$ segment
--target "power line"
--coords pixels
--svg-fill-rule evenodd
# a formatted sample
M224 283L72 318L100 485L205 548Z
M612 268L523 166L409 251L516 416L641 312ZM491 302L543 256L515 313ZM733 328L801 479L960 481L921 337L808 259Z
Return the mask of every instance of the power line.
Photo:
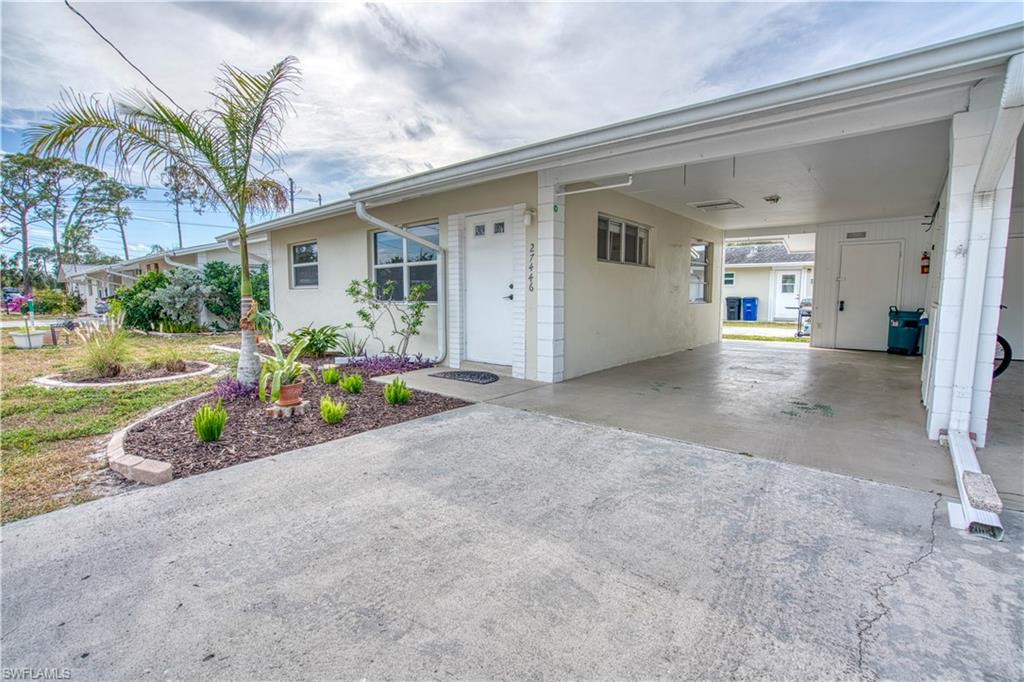
M71 5L69 0L64 0L66 6L74 13L78 16L105 42L127 63L158 91L162 94L176 107L180 110L185 111L173 98L155 83L142 69L137 66L110 40L103 35L87 18Z

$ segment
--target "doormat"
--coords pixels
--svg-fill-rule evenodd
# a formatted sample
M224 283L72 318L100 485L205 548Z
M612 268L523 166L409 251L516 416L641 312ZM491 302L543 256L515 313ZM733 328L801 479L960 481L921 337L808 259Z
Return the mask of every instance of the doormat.
M488 384L498 381L499 376L490 372L478 371L445 371L431 374L428 376L479 384Z

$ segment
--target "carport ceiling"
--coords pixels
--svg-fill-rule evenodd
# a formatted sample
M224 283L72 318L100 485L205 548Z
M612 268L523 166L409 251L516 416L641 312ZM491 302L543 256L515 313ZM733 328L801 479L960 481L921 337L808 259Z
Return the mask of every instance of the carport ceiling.
M688 165L685 170L681 167L635 174L632 187L617 190L660 207L724 229L807 224L930 214L943 184L948 164L949 121L941 121L924 125L748 156L730 158ZM691 203L732 198L744 207L707 212L687 205ZM763 198L774 194L782 198L772 205Z

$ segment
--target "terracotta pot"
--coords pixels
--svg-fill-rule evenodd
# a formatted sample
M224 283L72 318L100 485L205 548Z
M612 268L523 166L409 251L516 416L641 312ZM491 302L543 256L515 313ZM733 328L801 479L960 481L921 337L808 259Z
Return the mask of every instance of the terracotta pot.
M279 397L275 403L279 406L286 407L298 405L302 402L302 397L303 381L298 382L280 387Z

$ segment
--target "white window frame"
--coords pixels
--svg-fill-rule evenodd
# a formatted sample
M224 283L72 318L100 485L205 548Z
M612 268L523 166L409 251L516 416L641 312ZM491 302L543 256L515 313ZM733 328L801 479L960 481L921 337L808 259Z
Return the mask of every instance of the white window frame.
M378 234L394 234L383 230L371 232L370 247L371 280L376 281L376 270L381 269L387 269L402 268L403 276L401 299L396 299L396 302L407 302L410 285L410 268L419 268L434 267L436 272L439 260L435 257L435 261L419 261L411 263L408 259L408 247L410 240L402 236L402 263L376 264L376 239ZM439 221L430 221L423 223L403 226L403 229L407 229L427 227L433 227L437 230L438 238L440 244L440 226ZM435 297L439 297L441 293L437 291L439 279L435 273ZM426 300L427 305L437 305L437 300Z
M701 285L701 297L694 297L691 293L689 297L689 302L695 304L704 304L712 302L713 248L713 243L704 240L695 239L691 241L691 247L698 245L704 246L704 255L703 260L699 261L694 259L691 252L687 273L688 277L688 289L692 284L689 279L695 269L703 269L703 281Z
M290 283L291 288L296 289L317 289L319 286L319 255L318 240L314 239L288 244L289 271ZM316 261L311 263L304 263L296 264L294 261L294 251L296 247L309 245L311 244L316 245ZM317 284L297 284L295 274L297 268L311 268L315 268L317 275Z
M644 267L651 267L651 244L654 232L652 227L635 221L619 218L603 213L598 213L597 238L600 239L600 220L608 221L609 228L605 237L606 241L605 246L606 257L602 258L595 253L598 262L603 262ZM637 262L625 261L626 251L625 247L626 241L626 231L628 227L637 228ZM614 222L618 227L620 236L620 252L618 260L610 259L612 226Z
M730 287L735 285L735 271L727 271L723 273L723 286ZM731 278L731 281L728 279Z

